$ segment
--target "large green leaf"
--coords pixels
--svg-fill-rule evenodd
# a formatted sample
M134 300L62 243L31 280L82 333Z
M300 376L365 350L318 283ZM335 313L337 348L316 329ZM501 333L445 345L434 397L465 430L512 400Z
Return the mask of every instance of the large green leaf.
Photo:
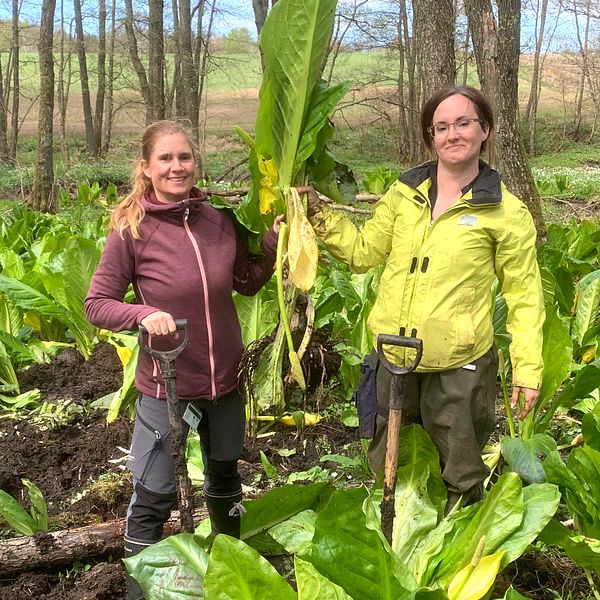
M244 345L248 346L252 341L263 338L274 330L278 322L278 314L276 308L276 291L273 278L255 296L246 296L239 294L234 294L234 300L241 325L242 335Z
M209 557L194 535L184 533L172 536L151 545L139 554L123 560L127 570L140 584L146 598L151 598L155 600L187 600L204 598L204 586Z
M591 538L578 534L565 526L553 517L539 536L539 540L548 545L555 545L561 547L570 559L583 568L591 570L595 572L600 572L600 540Z
M297 596L295 592L282 576L278 574L274 567L254 550L241 541L225 535L218 535L212 546L210 558L205 578L205 596L211 600L296 600Z
M279 173L279 183L284 187L292 183L297 154L314 88L318 78L324 54L327 48L335 17L336 0L284 0L274 5L261 31L260 42L265 58L265 75L260 94L261 102L257 118L256 137L257 151L274 159Z
M574 323L574 337L580 345L587 331L593 326L597 324L600 318L600 270L597 270L585 276L578 282L577 289L577 302Z
M306 510L313 509L320 503L325 501L334 489L327 483L314 483L307 485L285 485L281 487L275 488L260 498L246 504L246 513L242 521L242 539L250 541L253 536Z
M295 556L295 572L298 591L298 600L354 600L343 589L342 587L334 583L319 573L314 565Z
M556 313L556 307L547 307L543 331L543 354L544 366L540 396L540 400L536 408L536 413L540 412L554 395L570 372L573 350L573 344L568 330Z
M402 587L395 574L394 561L386 544L377 531L367 528L365 514L360 508L368 493L362 488L356 488L336 491L323 511L319 513L316 523L311 554L308 558L320 573L341 587L355 600L398 600L407 596L409 592Z
M18 502L14 498L4 491L0 489L0 514L3 518L14 531L21 535L32 535L38 530L36 522Z
M515 473L507 473L500 476L497 483L493 485L468 523L457 532L451 543L444 547L441 553L439 564L433 575L432 581L446 589L455 575L471 561L481 539L485 537L484 555L492 554L497 550L498 546L512 535L520 525L523 519L524 507L522 487L520 477Z
M569 408L575 404L581 399L585 398L600 386L600 359L596 359L595 361L586 365L576 373L575 377L571 378L564 386L562 390L558 393L549 405L543 417L541 417L535 427L537 432L542 432L546 430L550 424L554 413L558 407Z
M555 440L546 434L535 434L529 439L504 437L501 442L501 452L513 471L519 474L524 481L528 483L542 483L547 479L542 464L543 458L556 449L557 445Z
M523 488L524 513L522 521L518 529L498 546L495 551L505 551L502 561L502 568L519 558L547 525L557 510L561 497L559 490L554 484L533 484Z
M317 514L311 510L305 510L287 520L274 526L269 529L269 533L275 541L281 545L289 554L302 555L307 553L313 538L316 518Z

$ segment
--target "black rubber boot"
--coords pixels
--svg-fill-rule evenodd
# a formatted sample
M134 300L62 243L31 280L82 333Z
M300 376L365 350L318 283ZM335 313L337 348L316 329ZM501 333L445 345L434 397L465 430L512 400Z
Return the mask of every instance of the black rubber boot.
M232 537L240 539L241 516L246 512L241 502L242 496L239 492L237 495L226 497L220 497L206 496L207 507L211 523L212 535L216 537L220 533L226 534Z
M136 555L153 543L153 542L134 541L126 536L124 546L124 558L128 558ZM144 600L144 596L141 588L137 581L127 573L126 576L127 600Z

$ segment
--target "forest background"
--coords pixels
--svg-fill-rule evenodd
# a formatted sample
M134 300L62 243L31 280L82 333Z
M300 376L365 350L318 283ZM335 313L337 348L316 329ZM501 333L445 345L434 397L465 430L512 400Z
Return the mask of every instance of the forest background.
M261 76L261 60L257 39L273 0L172 1L102 0L98 2L51 0L35 3L15 0L0 7L0 79L0 196L20 196L35 209L56 212L61 189L71 190L81 181L126 185L143 126L157 118L182 118L188 122L201 150L198 178L208 183L245 181L247 150L232 129L237 125L253 131ZM498 116L498 134L489 159L503 174L509 185L531 208L541 234L545 228L539 194L544 172L532 174L528 167L574 167L586 169L584 196L596 194L595 166L600 159L595 133L600 105L600 63L597 32L600 21L600 3L588 0L346 0L338 3L336 22L321 76L328 82L351 81L351 89L333 117L338 133L332 144L337 158L348 165L359 177L372 168L409 166L425 158L418 128L418 109L431 90L450 81L481 86L494 103ZM554 173L545 182L560 193L577 181L577 175Z

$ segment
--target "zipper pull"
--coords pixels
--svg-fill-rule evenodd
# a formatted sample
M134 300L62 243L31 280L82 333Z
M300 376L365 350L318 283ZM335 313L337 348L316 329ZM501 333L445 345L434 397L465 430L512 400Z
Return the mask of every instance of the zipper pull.
M185 210L184 217L184 221L187 221L188 219L190 210L188 206Z

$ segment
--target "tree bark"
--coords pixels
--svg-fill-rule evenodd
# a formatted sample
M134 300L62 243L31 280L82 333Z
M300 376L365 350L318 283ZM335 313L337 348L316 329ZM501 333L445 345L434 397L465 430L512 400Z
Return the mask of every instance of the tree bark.
M20 87L19 83L20 77L19 63L20 59L20 29L19 25L20 9L20 0L13 0L12 5L12 40L11 44L12 62L12 99L11 126L9 146L9 153L12 160L16 161L19 124L20 92Z
M149 62L148 75L148 81L150 92L151 103L150 110L150 122L162 119L164 119L165 113L164 78L164 64L165 60L164 47L164 0L149 0L149 32L148 39L149 47L148 58Z
M150 88L145 68L139 56L137 40L133 24L134 20L132 0L125 0L125 15L124 24L126 32L128 44L129 56L137 76L142 96L145 106L146 116L145 120L147 124L151 122L151 109L152 101Z
M414 15L415 47L417 51L417 68L424 101L437 89L455 82L455 52L454 48L455 34L455 18L453 0L413 0Z
M112 0L111 9L110 34L108 44L107 55L108 61L106 89L106 101L104 107L105 115L103 119L103 129L101 153L104 157L107 154L110 144L112 136L113 115L114 105L114 88L113 84L114 80L115 44L116 30L116 0Z
M520 32L521 0L498 0L499 28L499 61L500 67L498 106L498 154L500 171L509 190L520 198L528 206L534 221L540 243L546 238L546 228L542 214L540 198L517 126L518 104L518 74L520 50Z
M13 574L32 569L68 563L76 560L81 562L97 556L122 553L125 527L125 518L102 523L48 533L44 533L0 541L0 575ZM178 512L173 512L164 529L164 537L182 532ZM194 513L195 523L208 517L206 509L197 509Z
M518 104L518 72L520 49L520 30L521 0L497 0L499 21L497 26L490 0L466 0L465 4L476 58L477 68L483 91L491 103L497 120L496 135L490 140L489 147L490 163L499 170L508 189L522 200L530 211L534 220L539 242L544 241L546 229L542 214L540 199L517 126Z
M536 43L530 92L527 108L526 119L529 125L529 147L530 155L535 156L537 152L536 133L537 113L541 81L541 68L540 68L542 44L543 44L548 2L548 0L542 0L541 8L539 6L539 25L536 29Z
M27 201L28 206L35 210L47 212L55 212L55 192L53 162L53 120L54 96L53 44L55 0L43 0L42 5L38 52L39 60L40 84L38 130L38 141L32 191Z
M106 23L107 17L106 0L98 0L98 39L97 76L98 84L95 105L95 112L93 122L94 128L95 145L99 156L101 154L103 126L104 107L106 91Z
M6 164L11 162L8 148L7 131L7 126L8 120L6 98L3 81L3 70L1 60L0 62L0 163Z
M63 159L65 162L69 162L69 149L67 141L66 128L68 104L72 76L70 44L67 43L64 25L61 29L59 46L60 46L59 54L57 91L59 122L60 136L60 142ZM65 0L61 0L60 5L60 19L61 23L65 23L64 12L64 4Z
M98 148L94 131L94 126L91 103L85 46L81 5L82 0L74 0L73 3L75 22L77 54L78 57L80 81L85 130L86 146L87 151L90 156L94 157L98 157Z

